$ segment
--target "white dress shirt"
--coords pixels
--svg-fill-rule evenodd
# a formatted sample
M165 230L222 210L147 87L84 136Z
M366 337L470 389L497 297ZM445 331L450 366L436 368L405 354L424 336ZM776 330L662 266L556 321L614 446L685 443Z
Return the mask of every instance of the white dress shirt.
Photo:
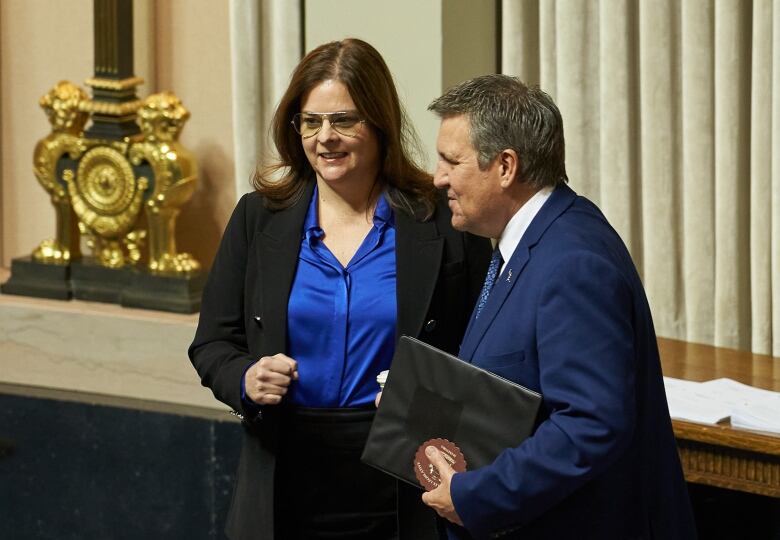
M536 193L524 204L518 210L510 220L501 234L498 240L498 245L503 261L499 274L503 274L507 262L511 257L531 222L549 197L554 189L553 187L547 187L541 189Z

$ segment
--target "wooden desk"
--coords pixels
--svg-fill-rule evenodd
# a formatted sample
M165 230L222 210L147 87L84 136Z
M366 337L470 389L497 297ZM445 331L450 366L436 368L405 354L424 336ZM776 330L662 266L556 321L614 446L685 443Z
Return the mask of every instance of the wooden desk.
M764 433L731 427L730 425L709 425L673 420L673 426L686 479L690 482L780 498L780 435ZM725 377L760 388L776 391L780 391L780 358L755 354L674 340L659 338L658 342L664 375L688 380L701 381Z

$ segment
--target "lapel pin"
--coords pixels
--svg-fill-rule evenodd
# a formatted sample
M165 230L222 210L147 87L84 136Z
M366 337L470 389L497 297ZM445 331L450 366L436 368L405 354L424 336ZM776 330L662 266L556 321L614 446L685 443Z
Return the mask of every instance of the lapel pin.
M508 275L506 281L511 283L512 274L512 270L511 267L508 271Z

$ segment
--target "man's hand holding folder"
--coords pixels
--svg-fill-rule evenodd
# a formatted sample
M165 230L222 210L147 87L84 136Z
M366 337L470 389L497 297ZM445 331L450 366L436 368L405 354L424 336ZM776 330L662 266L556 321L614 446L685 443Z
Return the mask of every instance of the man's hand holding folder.
M442 516L458 519L449 496L449 481L456 470L446 458L461 460L457 466L464 470L472 470L489 464L506 448L517 446L532 432L541 400L539 394L477 367L413 338L401 336L382 395L381 401L362 457L363 461L419 488L423 485L430 490L431 496L426 497ZM446 498L442 495L445 490L437 487L438 477L425 485L418 479L425 468L414 456L423 452L432 441L440 441L452 449L445 458L440 448L434 448L434 466L441 471L441 481L446 483ZM444 470L437 463L448 465Z
M438 469L441 482L439 486L431 491L423 493L422 498L423 502L435 510L439 516L459 525L463 525L455 510L450 491L450 485L452 477L456 474L456 472L438 449L432 446L428 446L425 451L426 455L434 466Z

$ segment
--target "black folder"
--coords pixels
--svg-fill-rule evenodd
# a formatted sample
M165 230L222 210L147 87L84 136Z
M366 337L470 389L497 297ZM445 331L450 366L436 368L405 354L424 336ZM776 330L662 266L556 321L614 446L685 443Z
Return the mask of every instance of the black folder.
M473 470L489 464L506 448L517 446L533 432L541 400L540 394L466 362L414 338L402 335L395 353L379 406L362 455L362 461L415 486L420 487L414 469L415 455L422 444L432 439L446 439L456 445L464 455L467 470Z

